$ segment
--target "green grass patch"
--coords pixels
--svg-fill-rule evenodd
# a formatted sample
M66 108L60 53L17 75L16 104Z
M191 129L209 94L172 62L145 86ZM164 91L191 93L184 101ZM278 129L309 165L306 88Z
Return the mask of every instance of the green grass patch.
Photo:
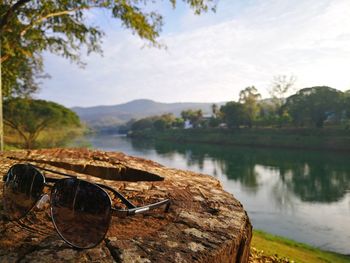
M4 149L5 151L16 150L21 149L13 145L10 145L4 144Z
M177 129L161 131L149 130L138 131L131 134L131 137L149 139L182 142L205 143L229 145L252 146L287 148L302 149L319 150L327 150L350 151L350 131L346 130L326 129L263 129L259 128L247 129L216 129L205 128L201 129Z
M285 257L295 262L308 263L316 263L322 262L337 263L350 262L350 257L343 255L331 252L321 250L305 244L301 243L285 238L269 234L259 230L253 230L253 237L251 245L253 247L260 251L263 251L264 255L270 256L277 255L281 258Z
M46 148L63 147L67 147L71 146L73 141L77 138L82 137L85 131L85 127L71 128L67 128L63 127L59 129L47 129L41 132L33 145L33 148ZM8 127L5 127L5 134L4 139L5 145L4 150L11 150L22 149L25 147L25 143L22 137L19 136L17 132L13 130ZM84 147L88 145L88 144L82 141L72 146L79 147Z

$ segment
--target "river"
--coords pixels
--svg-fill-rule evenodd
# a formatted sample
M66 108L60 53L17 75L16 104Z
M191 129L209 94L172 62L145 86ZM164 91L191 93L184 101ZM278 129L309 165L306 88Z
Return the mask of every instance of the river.
M221 181L226 191L232 193L244 206L252 222L254 229L260 229L264 231L286 237L315 246L319 248L350 255L350 154L341 153L260 148L198 144L184 144L165 142L134 140L119 135L96 135L87 138L88 142L96 149L111 151L119 151L129 155L150 159L166 166L186 170L212 175Z

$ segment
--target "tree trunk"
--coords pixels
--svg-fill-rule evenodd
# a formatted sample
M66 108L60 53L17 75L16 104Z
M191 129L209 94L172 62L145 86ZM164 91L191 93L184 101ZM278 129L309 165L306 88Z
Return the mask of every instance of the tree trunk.
M44 150L8 152L0 154L0 169L3 175L11 165L20 162L29 162L40 166L75 175L82 179L105 184L110 186L121 192L138 205L144 205L167 198L171 198L171 205L168 213L159 211L127 218L113 218L107 236L97 247L86 250L74 250L57 236L54 230L48 213L44 211L31 212L19 222L5 222L0 213L0 262L163 262L248 262L252 228L249 219L240 202L235 199L232 195L224 191L219 181L212 177L191 172L167 168L156 163L148 160L127 156L121 153L84 150L54 149ZM1 181L0 186L0 193L3 189Z
M2 92L2 65L0 62L0 151L3 151L4 149L4 141L3 136L4 138L3 120L3 109ZM0 51L1 49L1 42L0 44ZM1 50L0 52L0 58L1 56Z

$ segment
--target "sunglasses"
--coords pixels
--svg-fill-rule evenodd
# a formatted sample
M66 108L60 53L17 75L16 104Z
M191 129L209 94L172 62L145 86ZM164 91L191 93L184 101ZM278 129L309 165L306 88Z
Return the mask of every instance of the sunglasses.
M25 216L34 206L38 206L50 198L50 205L51 217L54 227L61 238L72 247L80 249L85 249L95 247L104 239L109 227L112 216L124 217L146 212L153 209L165 206L165 213L169 210L171 200L167 199L146 206L138 207L133 204L119 192L108 186L100 184L96 184L79 179L75 176L35 166L31 164L14 164L3 178L4 183L3 194L3 208L6 216L12 221L18 220ZM111 199L106 190L110 191L125 205L126 209L122 209L113 207ZM68 177L63 179L58 179L45 177L38 169ZM44 187L51 187L51 192L50 196L43 193Z

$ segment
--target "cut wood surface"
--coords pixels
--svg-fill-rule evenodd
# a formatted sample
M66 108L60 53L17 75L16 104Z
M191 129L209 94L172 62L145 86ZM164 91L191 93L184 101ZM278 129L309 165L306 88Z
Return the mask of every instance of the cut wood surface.
M210 176L165 167L152 161L129 156L116 152L106 152L81 149L52 149L48 150L14 151L0 153L0 166L1 178L14 163L30 163L46 168L75 175L82 179L92 182L105 184L114 188L125 195L138 205L145 205L168 198L172 200L169 212L155 211L126 218L113 218L105 240L95 248L84 250L73 249L58 237L53 227L48 210L31 212L24 218L16 222L8 222L3 215L2 204L2 195L3 181L0 185L0 262L248 262L250 243L252 235L252 228L249 219L240 202L224 190L218 180ZM45 171L46 176L57 176Z

